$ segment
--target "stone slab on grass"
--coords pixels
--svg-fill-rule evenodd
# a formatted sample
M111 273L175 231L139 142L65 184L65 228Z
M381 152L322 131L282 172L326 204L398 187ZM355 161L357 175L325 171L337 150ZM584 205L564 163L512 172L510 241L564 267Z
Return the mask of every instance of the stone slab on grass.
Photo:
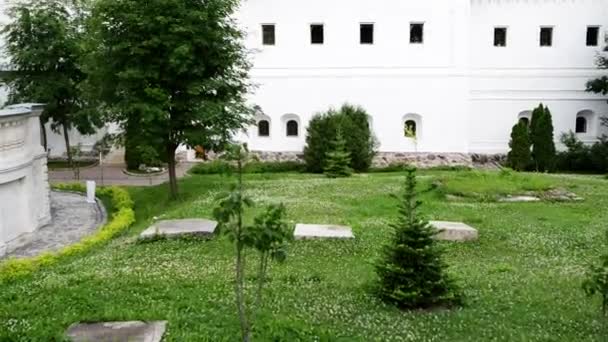
M463 223L459 222L435 221L430 221L430 225L442 231L435 237L439 240L450 241L458 241L462 242L467 241L473 241L478 239L478 231L474 228Z
M214 221L203 219L186 219L182 220L166 220L157 222L140 234L140 238L145 239L153 238L159 236L169 238L177 238L187 236L198 236L207 237L213 235L218 224L216 221Z
M521 202L538 202L542 200L538 197L532 196L507 196L509 197L504 197L499 199L500 202L512 203Z
M355 238L351 228L346 226L332 225L301 224L297 224L294 232L294 236L296 240L316 239L353 239Z
M129 322L111 322L89 323L80 323L74 324L68 328L66 335L74 342L161 342L166 329L166 321L143 322L139 321L131 321Z

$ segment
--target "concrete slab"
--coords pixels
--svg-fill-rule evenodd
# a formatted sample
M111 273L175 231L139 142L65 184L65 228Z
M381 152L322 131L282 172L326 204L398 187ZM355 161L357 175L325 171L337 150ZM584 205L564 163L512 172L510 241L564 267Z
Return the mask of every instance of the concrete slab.
M478 231L474 228L463 223L459 222L435 221L430 221L429 224L437 229L442 230L437 236L436 234L436 239L440 240L449 241L473 241L478 239Z
M330 225L302 224L297 224L294 232L294 236L296 240L314 239L353 239L355 238L351 228L346 226Z
M537 197L533 196L510 196L508 197L504 197L499 199L499 202L506 202L510 203L521 202L539 202L541 199Z
M138 321L131 321L129 322L111 322L89 323L80 323L74 324L68 328L66 335L74 342L160 342L165 332L167 321L144 322Z
M213 235L218 224L216 221L214 221L203 219L186 219L182 220L166 220L157 222L140 234L140 238L147 239L159 236L170 238L174 238L186 236L209 236Z

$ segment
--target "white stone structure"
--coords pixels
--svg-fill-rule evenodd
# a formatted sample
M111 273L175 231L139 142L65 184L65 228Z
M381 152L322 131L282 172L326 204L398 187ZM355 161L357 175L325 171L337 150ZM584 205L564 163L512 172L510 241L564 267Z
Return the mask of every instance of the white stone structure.
M400 1L378 0L244 0L236 18L247 34L246 45L253 53L252 81L259 86L249 100L261 108L256 122L263 122L261 127L253 126L238 138L249 143L251 150L282 153L290 157L303 150L307 125L315 113L347 103L360 105L369 112L372 127L380 143L379 151L387 155L419 152L457 155L506 153L511 129L519 119L530 117L531 110L542 102L549 107L553 115L556 141L562 132L575 131L584 142L591 143L603 132L598 118L608 114L606 98L585 92L585 82L606 73L596 69L595 58L605 45L608 34L608 0L416 0ZM64 151L61 137L51 136L49 140L53 156ZM404 131L405 122L416 125L416 138L406 137ZM93 143L90 138L83 137L86 147ZM75 145L80 138L75 135L72 140ZM195 158L191 150L188 158Z
M41 144L39 116L42 111L42 106L36 105L16 105L0 111L0 257L27 242L34 231L40 227L49 223L51 219L49 191L49 186L47 176L47 157Z

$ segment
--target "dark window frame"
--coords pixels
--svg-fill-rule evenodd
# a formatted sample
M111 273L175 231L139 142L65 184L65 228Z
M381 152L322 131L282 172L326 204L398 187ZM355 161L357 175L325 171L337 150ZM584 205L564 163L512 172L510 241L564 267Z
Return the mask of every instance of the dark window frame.
M411 128L411 130L414 135L414 137L416 137L418 133L418 125L415 119L408 119L406 121L405 119L403 130L404 128L404 134L407 139L408 138L412 138L405 135L405 132L406 134L408 128Z
M258 121L258 136L261 137L270 137L270 121L265 119L263 119Z
M575 128L575 133L580 134L584 134L588 133L588 121L586 117L582 116L578 116L576 119Z
M554 27L552 26L541 26L540 28L539 37L540 41L539 43L540 47L552 47L554 43Z
M410 44L424 44L424 33L425 23L423 22L411 22L410 25L410 38L409 40ZM418 28L419 28L421 32L416 32L413 31Z
M494 47L505 47L507 46L508 38L508 27L504 26L496 26L498 27L494 27L494 39L493 43Z
M597 47L599 46L600 36L600 26L587 26L586 35L586 46L591 47Z
M375 41L375 23L360 23L360 45L373 45Z
M324 43L324 24L320 23L312 23L314 24L310 24L310 43L313 45L323 45Z
M261 24L262 30L262 45L267 46L275 46L276 44L276 25L274 24ZM267 31L267 29L272 29L271 31Z
M289 137L298 137L299 135L299 123L296 119L291 119L286 122L286 136Z

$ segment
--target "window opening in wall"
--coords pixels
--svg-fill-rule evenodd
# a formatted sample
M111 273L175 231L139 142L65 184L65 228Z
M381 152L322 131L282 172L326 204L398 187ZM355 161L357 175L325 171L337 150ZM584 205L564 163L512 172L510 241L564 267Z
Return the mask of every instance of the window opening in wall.
M368 23L366 24L360 24L360 43L363 44L373 44L374 42L374 24Z
M417 134L417 125L415 121L413 120L407 120L404 125L404 136L408 138L416 138Z
M494 46L497 47L505 47L507 44L507 28L505 27L498 27L494 28Z
M553 42L553 27L541 27L540 32L540 46L544 47L548 47L552 46Z
M575 128L576 133L587 133L587 119L584 117L580 117L579 115L576 120L576 130Z
M313 24L310 26L311 38L311 44L324 44L324 26L321 24Z
M297 121L293 120L291 120L287 122L286 126L287 136L290 137L294 137L299 135L298 129L298 125Z
M261 120L258 124L258 136L263 137L269 137L270 135L270 126L269 121L265 120Z
M263 45L275 45L275 25L271 24L265 24L263 25L262 26L262 35Z
M586 38L586 46L598 46L599 40L599 27L595 26L589 26L591 27L587 27Z
M420 44L424 42L424 24L422 23L411 23L410 26L410 43L416 44Z

